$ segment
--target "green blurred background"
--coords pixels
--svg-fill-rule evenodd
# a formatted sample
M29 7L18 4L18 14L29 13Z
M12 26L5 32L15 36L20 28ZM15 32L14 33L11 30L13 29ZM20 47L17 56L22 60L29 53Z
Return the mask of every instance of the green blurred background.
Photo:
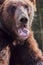
M32 26L33 32L34 30L34 35L39 45L39 48L42 49L43 52L43 0L36 0L36 5L37 11L35 13L34 21Z
M34 19L33 22L34 20L32 27L33 32L34 30L34 35L39 45L39 48L42 49L43 52L43 0L36 0L36 5L37 11L35 13ZM2 4L4 0L0 0L0 4ZM33 0L31 0L31 1L32 1Z

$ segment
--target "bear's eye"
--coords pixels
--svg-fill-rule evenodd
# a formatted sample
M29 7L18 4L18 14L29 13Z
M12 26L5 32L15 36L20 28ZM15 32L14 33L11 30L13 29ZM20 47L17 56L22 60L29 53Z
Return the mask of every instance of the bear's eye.
M7 10L8 13L10 14L14 14L16 9L16 6L9 6Z
M28 5L24 5L25 8L28 9Z
M11 12L14 13L16 9L16 6L12 6L11 8Z

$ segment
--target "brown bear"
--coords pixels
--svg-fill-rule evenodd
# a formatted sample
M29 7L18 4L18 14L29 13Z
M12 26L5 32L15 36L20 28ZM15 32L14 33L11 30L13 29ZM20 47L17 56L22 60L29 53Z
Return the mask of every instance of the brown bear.
M43 65L43 55L40 49L39 48L37 43L35 39L31 30L31 27L34 16L34 8L33 3L29 0L5 0L3 4L1 5L0 10L0 65Z

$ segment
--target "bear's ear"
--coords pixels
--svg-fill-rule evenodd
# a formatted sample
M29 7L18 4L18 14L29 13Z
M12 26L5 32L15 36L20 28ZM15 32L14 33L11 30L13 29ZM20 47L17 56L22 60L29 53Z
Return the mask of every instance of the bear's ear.
M34 4L36 0L31 0L30 1L34 3L32 4Z
M29 0L33 3L34 7L34 11L36 12L37 11L36 8L36 0Z

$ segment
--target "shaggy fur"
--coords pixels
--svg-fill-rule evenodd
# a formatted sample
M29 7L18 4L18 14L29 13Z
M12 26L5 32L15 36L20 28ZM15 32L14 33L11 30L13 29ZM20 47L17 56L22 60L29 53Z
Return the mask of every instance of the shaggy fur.
M8 64L13 65L43 65L43 61L42 63L43 59L43 56L41 50L40 50L36 41L34 38L33 34L31 30L32 20L33 22L34 11L34 7L32 3L30 2L32 1L24 0L19 0L21 1L17 0L5 0L5 1L0 8L0 12L1 16L0 17L1 18L0 21L1 21L0 28L0 64L3 65L10 65ZM21 41L21 40L18 35L17 32L17 28L18 26L20 29L21 24L23 27L23 24L22 24L18 21L17 16L20 17L22 17L22 15L20 16L21 13L20 12L23 11L22 13L26 15L24 16L28 19L27 26L27 30L28 28L30 32L31 32L29 36L25 41ZM17 13L20 9L19 15ZM13 4L13 8L12 10L12 6Z

